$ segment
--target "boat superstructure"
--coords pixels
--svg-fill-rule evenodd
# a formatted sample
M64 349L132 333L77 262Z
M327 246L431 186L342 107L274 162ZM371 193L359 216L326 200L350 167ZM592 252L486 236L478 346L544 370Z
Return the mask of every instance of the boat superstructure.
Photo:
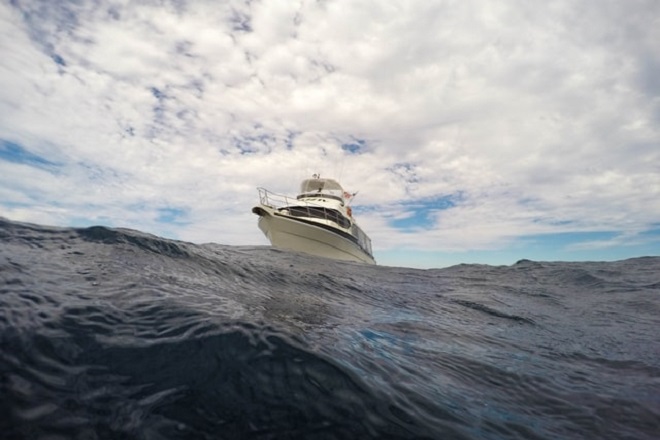
M294 197L274 193L262 188L258 188L260 203L251 210L259 216L258 226L270 241L273 246L340 260L361 262L375 264L372 252L371 241L354 219L349 205L353 195L345 191L337 181L316 176L302 181L299 194Z

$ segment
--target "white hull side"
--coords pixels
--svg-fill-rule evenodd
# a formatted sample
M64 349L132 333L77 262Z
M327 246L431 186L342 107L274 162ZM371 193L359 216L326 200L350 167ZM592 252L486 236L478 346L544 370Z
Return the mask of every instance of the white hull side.
M323 228L284 217L278 216L265 212L259 219L258 225L274 247L302 252L323 257L347 261L361 262L375 265L375 260L367 254L355 243Z

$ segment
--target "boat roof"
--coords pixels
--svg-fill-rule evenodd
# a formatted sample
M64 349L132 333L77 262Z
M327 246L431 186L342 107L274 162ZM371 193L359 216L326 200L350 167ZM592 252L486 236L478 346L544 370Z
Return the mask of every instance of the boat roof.
M341 185L334 179L321 178L313 178L309 179L306 179L302 181L300 189L301 194L316 192L331 192L340 191L340 195L343 193L343 189Z

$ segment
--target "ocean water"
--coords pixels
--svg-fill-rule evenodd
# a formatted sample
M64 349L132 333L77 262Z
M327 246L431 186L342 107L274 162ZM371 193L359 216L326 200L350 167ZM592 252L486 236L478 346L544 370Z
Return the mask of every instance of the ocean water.
M136 231L98 227L79 229L54 228L0 220L0 439L642 439L660 439L660 257L648 257L615 262L548 263L523 260L511 266L462 265L443 269L421 270L342 263L264 247L234 247L215 244L198 245L164 239Z

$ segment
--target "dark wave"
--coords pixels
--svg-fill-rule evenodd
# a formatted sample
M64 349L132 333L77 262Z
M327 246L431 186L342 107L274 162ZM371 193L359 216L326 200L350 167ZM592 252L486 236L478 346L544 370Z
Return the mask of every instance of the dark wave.
M534 325L534 321L530 319L514 315L508 314L482 304L476 302L464 300L458 300L454 300L456 303L469 308L475 310L482 312L493 317L502 318L510 320L521 323L527 324Z
M183 244L130 230L121 230L98 226L78 229L76 231L84 240L109 244L118 244L125 243L133 245L142 250L164 255L171 257L185 257L189 256Z
M78 438L83 432L105 438L317 438L422 438L430 431L403 409L389 402L348 370L332 361L307 350L270 329L237 323L226 328L204 328L199 336L180 328L178 332L161 334L155 341L150 339L127 341L107 331L115 322L105 319L82 326L74 315L66 317L58 328L60 335L4 335L3 344L10 354L3 354L2 407L6 408L4 433L17 438L43 438L56 435L66 438Z
M660 258L650 257L606 263L519 262L511 266L461 265L446 269L424 270L367 266L326 260L268 248L186 244L127 229L46 227L0 220L0 433L7 439L72 438L109 439L123 438L394 439L557 439L653 439L660 430L660 347L657 340L660 311Z

